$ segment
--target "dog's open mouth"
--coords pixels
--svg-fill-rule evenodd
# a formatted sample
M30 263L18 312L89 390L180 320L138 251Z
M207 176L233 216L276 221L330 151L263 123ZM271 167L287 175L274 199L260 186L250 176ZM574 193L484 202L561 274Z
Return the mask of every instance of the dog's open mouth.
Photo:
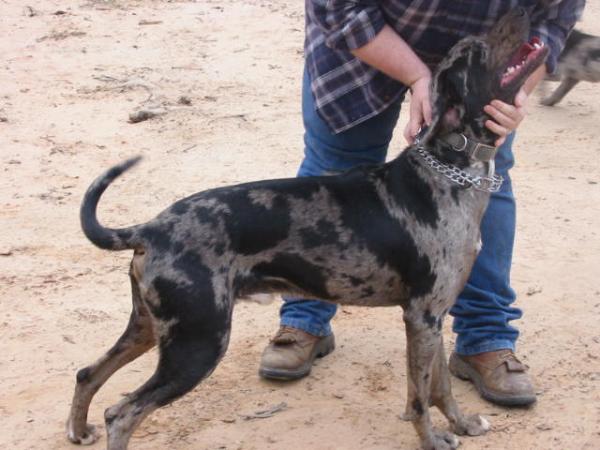
M531 41L523 44L515 53L510 60L506 69L502 74L500 83L502 88L507 87L514 83L518 82L531 73L544 61L548 50L542 41L535 36Z

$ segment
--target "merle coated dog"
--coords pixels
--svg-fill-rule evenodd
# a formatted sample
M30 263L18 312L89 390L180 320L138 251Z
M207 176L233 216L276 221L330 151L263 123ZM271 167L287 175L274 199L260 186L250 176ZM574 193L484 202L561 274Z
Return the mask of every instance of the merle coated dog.
M563 50L559 58L558 63L557 70L555 74L546 78L550 81L562 81L552 94L542 100L541 103L547 106L553 106L562 100L580 81L595 82L600 82L600 37L587 34L577 30L573 30L568 37Z
M213 371L228 347L234 301L255 293L280 292L344 304L370 306L402 306L407 338L408 380L406 418L412 420L425 449L455 449L458 445L457 435L481 435L490 427L480 415L463 416L452 395L442 340L442 321L465 283L480 246L479 225L491 192L498 187L498 179L492 173L495 135L485 128L483 107L495 98L510 102L528 75L542 63L548 50L538 42L525 43L530 21L523 10L515 10L500 20L488 36L465 38L454 47L435 73L432 85L434 120L418 141L387 164L357 168L339 175L263 181L205 191L180 200L147 223L121 229L104 228L96 219L96 207L102 194L112 181L137 162L136 158L113 168L96 180L87 191L80 213L84 234L101 249L134 251L130 268L133 308L127 329L113 347L95 363L79 371L68 424L68 438L74 443L89 444L97 438L87 419L89 405L95 393L113 373L157 344L160 352L157 370L146 383L104 412L110 450L125 449L132 433L147 415L188 392ZM450 421L452 433L432 428L429 406L436 405Z

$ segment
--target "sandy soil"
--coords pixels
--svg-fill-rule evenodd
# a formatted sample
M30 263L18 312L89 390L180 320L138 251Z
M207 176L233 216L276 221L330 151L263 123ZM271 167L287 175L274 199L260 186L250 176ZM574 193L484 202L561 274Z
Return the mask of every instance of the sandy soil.
M117 339L126 323L130 309L127 267L130 254L99 251L83 237L78 224L78 205L90 181L111 164L136 154L144 154L144 164L113 185L101 203L101 220L117 227L147 220L176 199L202 189L257 179L293 176L303 153L298 87L302 68L303 2L266 0L236 1L40 1L27 8L15 0L0 0L0 145L2 170L0 180L0 388L0 447L8 449L72 449L63 432L77 369L93 361ZM464 449L600 449L600 236L600 144L597 137L600 94L597 86L583 84L556 108L541 108L533 97L530 116L520 131L514 180L520 208L513 279L525 315L518 325L522 331L519 352L536 382L540 402L531 410L508 410L483 403L469 384L453 379L456 397L466 410L489 416L494 428L486 437L462 439ZM181 400L151 415L133 436L133 449L414 449L419 444L412 426L399 420L405 397L404 338L400 310L343 308L334 320L338 351L318 363L311 376L293 384L274 384L257 377L259 355L278 323L278 303L265 307L244 303L235 310L234 330L229 352L212 377ZM95 398L89 420L102 428L102 411L145 380L154 368L157 352L151 352L116 374ZM582 29L600 34L600 7L589 1ZM128 115L142 107L158 109L165 114L139 124L128 123ZM270 418L247 420L243 416L283 403L288 407ZM392 154L399 152L404 144L396 137ZM446 323L448 349L454 338ZM105 447L104 435L94 448Z

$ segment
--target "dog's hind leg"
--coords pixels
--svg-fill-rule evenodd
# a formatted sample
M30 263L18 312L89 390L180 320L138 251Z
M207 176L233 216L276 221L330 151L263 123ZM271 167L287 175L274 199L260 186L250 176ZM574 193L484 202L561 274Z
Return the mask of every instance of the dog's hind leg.
M578 84L579 80L566 76L556 90L549 96L543 99L541 103L546 106L552 106L556 104L561 101L564 97L574 86Z
M436 320L430 321L431 315L425 314L418 308L411 308L404 312L404 321L406 325L407 347L408 392L405 418L411 420L420 438L424 450L453 450L459 446L458 438L450 432L434 429L431 422L429 411L429 407L431 403L431 393L433 366L442 348L441 333Z
M175 287L171 294L178 293L177 297L166 298L161 294L161 305L154 313L164 324L159 343L160 354L157 369L151 378L143 385L118 403L105 411L105 420L108 437L108 450L124 450L135 428L153 411L171 402L187 393L214 370L227 348L230 331L231 302L219 309L213 302L206 302L196 296L184 295L185 288Z
M450 378L442 338L440 335L440 341L439 350L433 364L431 395L431 404L437 406L450 422L452 430L459 435L466 435L475 436L483 434L490 429L490 424L482 417L478 415L474 415L467 417L462 414L452 394Z
M67 427L68 439L74 443L88 445L94 442L97 438L93 426L87 424L87 418L89 406L94 395L114 372L144 353L155 345L155 340L153 332L151 319L148 311L141 298L137 282L131 274L133 308L127 328L122 335L110 350L93 364L78 371L76 378L76 386Z

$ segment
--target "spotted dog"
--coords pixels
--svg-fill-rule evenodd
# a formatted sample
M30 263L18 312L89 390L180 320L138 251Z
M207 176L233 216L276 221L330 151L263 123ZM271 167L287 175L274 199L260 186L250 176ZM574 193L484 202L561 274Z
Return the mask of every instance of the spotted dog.
M132 289L133 307L128 326L114 346L100 360L78 372L67 432L72 443L91 444L98 436L87 422L88 408L95 393L113 373L157 344L160 350L157 370L143 385L104 412L109 450L125 449L135 428L153 411L187 393L212 372L227 349L235 300L257 293L276 292L321 299L342 304L368 306L402 306L407 338L408 393L405 417L412 421L425 449L455 449L458 445L457 435L481 435L490 427L479 415L464 416L453 399L442 340L442 321L465 283L480 247L479 225L491 192L498 188L498 177L492 173L495 135L484 127L483 107L496 97L510 103L528 75L542 63L548 50L537 42L525 43L529 21L524 10L516 10L501 20L486 37L468 37L457 44L437 69L432 84L434 119L420 139L389 163L357 168L339 175L262 181L205 191L180 200L147 223L121 229L108 229L98 223L95 212L101 195L111 182L137 162L136 158L113 168L96 180L87 191L80 211L84 234L98 247L110 250L134 250L129 273ZM429 406L436 405L449 420L452 432L432 428Z
M573 30L568 37L563 50L558 61L557 72L553 75L548 77L548 81L562 81L552 94L542 100L541 103L547 106L553 106L562 100L568 92L574 88L580 81L595 82L600 82L600 37L587 34L577 30Z

